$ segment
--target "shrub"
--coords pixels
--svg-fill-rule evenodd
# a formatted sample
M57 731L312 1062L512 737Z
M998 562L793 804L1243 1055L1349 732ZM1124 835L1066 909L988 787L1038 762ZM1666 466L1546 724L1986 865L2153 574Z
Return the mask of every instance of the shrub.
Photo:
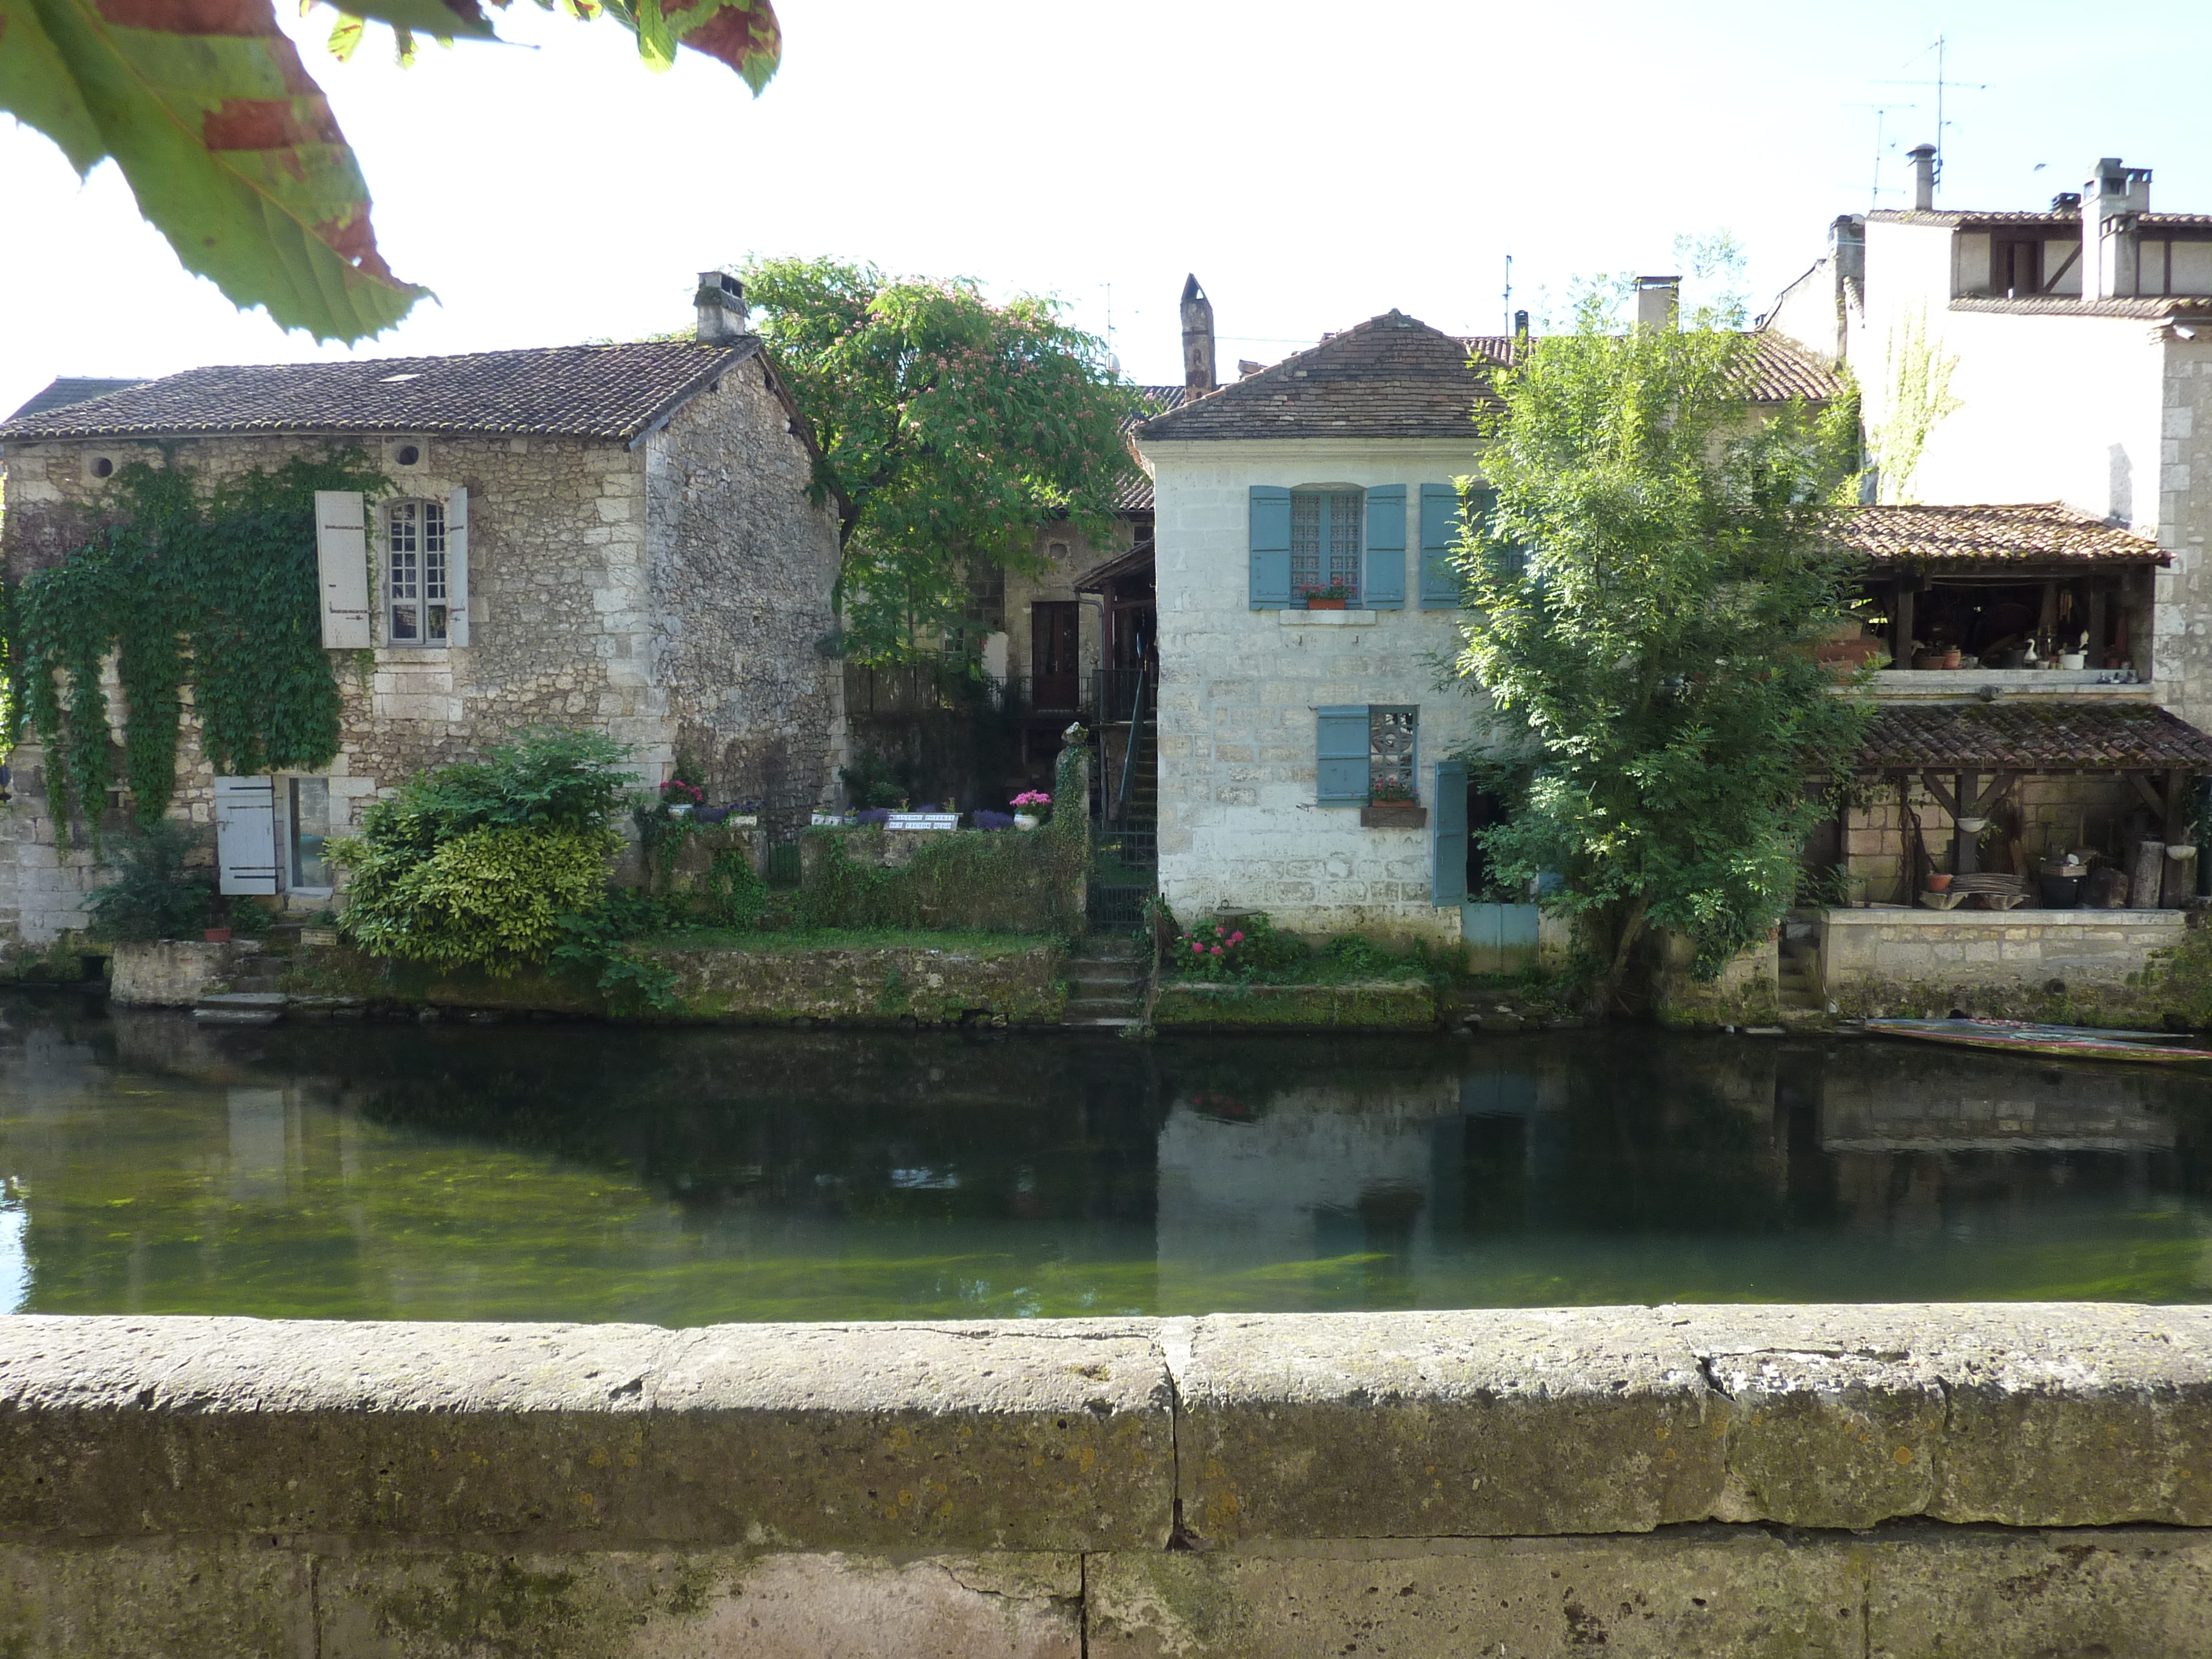
M89 932L96 938L118 942L140 942L199 935L209 913L212 889L204 873L186 869L185 858L199 845L200 835L176 820L164 819L130 835L102 867L115 872L113 879L88 897Z
M380 845L376 812L362 839L335 844L331 854L353 872L343 925L349 938L371 952L449 969L477 965L496 975L546 959L562 938L561 917L602 903L609 860L620 846L620 839L606 829L543 828L513 825L475 829L438 843L425 855L412 839L422 820L394 812L386 820L400 835Z
M1239 920L1204 922L1177 936L1166 951L1166 957L1181 976L1213 981L1265 980L1292 973L1309 961L1310 952L1302 940L1276 928L1264 913L1254 913Z

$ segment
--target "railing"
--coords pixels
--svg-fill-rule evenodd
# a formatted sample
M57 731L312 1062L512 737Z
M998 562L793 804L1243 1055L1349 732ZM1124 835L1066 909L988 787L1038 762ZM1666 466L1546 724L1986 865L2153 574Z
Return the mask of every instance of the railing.
M1143 720L1146 662L1139 668L1131 705L1130 722L1131 730L1125 747L1121 776L1113 814L1114 822L1120 824L1127 818L1138 752L1140 746L1139 731Z
M847 714L854 720L898 720L938 713L994 713L1091 720L1096 702L1085 694L1097 691L1079 672L1052 675L1012 674L997 677L971 672L960 665L921 662L872 668L848 664L844 672Z
M1091 704L1097 720L1103 723L1117 723L1134 720L1141 714L1141 702L1148 681L1150 662L1149 659L1133 668L1097 670L1093 672Z

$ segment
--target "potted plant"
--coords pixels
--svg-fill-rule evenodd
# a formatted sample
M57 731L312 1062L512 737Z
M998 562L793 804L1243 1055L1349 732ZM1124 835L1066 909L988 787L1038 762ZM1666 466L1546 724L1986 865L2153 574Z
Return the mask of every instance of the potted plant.
M678 776L669 779L659 788L660 803L671 817L688 817L705 800L705 790L702 787Z
M1051 795L1047 792L1032 790L1014 796L1009 804L1014 813L1013 822L1016 828L1024 830L1033 830L1040 826L1049 811L1052 802Z
M1419 829L1425 827L1428 810L1419 805L1414 792L1408 781L1393 776L1374 779L1361 813L1362 826L1399 829Z
M1326 610L1344 611L1352 596L1350 587L1339 584L1310 587L1303 590L1307 609L1316 611Z

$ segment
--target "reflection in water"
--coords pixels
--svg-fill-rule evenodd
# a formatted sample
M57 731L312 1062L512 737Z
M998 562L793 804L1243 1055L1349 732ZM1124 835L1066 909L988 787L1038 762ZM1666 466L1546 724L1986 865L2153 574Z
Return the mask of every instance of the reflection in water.
M1161 1042L511 1026L283 1025L256 1032L17 999L0 1007L0 1309L354 1316L704 1321L1648 1302L2065 1297L2196 1301L2212 1287L2203 1152L2212 1084L2149 1073L1959 1055L1871 1042L1686 1038L1636 1030L1486 1042L1291 1039Z

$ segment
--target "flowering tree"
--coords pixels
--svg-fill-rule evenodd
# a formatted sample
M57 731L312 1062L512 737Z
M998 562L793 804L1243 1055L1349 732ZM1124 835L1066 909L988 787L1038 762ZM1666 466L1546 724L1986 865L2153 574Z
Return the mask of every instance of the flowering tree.
M766 313L759 329L811 426L820 453L814 480L818 497L836 502L845 555L838 588L846 655L876 662L912 655L920 630L957 618L967 602L970 568L979 562L1019 569L1035 565L1034 532L1054 519L1095 537L1108 529L1115 490L1135 468L1119 423L1133 407L1133 392L1110 373L1101 341L1061 323L1054 301L1026 296L994 306L970 281L892 280L873 267L822 259L756 258L741 268L748 300Z

